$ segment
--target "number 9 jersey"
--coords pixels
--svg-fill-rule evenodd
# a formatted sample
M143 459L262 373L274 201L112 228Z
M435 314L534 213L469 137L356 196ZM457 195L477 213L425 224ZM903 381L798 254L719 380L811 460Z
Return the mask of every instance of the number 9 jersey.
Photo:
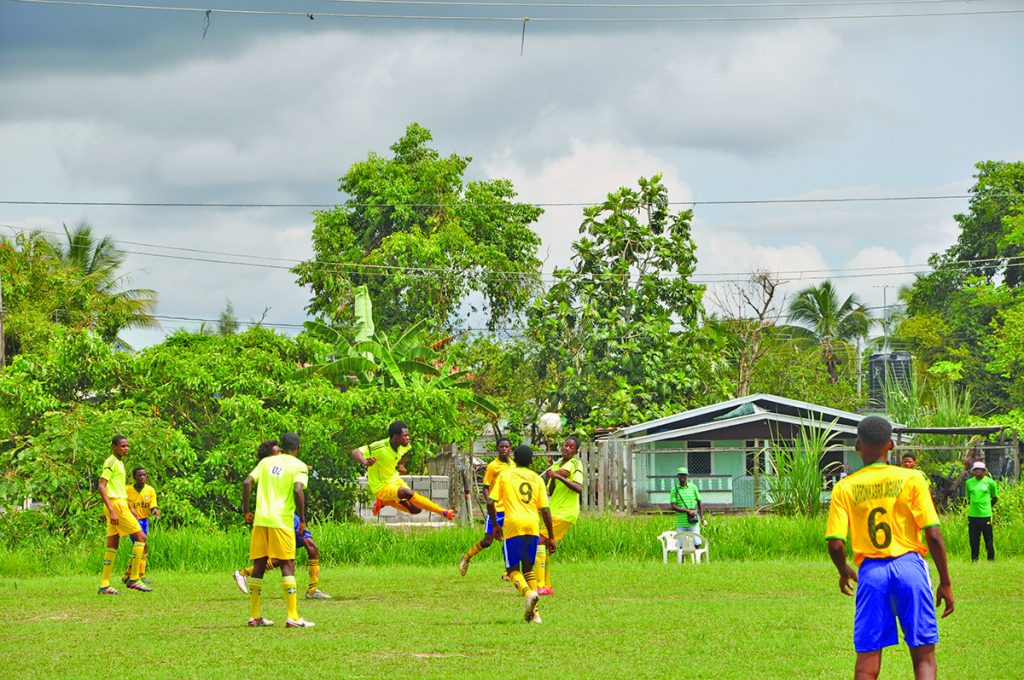
M832 491L825 538L847 541L848 535L855 565L859 566L865 558L894 558L910 552L916 552L925 558L928 551L920 536L924 528L938 525L939 521L925 477L920 471L879 463L874 463L838 481Z
M503 535L506 539L524 535L539 536L539 509L549 507L548 497L543 481L538 474L527 468L516 468L504 470L495 480L489 496L496 504L503 503L504 511Z

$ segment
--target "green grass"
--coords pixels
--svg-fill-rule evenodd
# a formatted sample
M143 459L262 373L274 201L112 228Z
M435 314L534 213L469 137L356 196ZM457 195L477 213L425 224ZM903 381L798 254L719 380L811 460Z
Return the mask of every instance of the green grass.
M153 570L156 592L96 596L96 575L9 578L0 592L0 657L5 677L49 678L58 677L106 678L128 676L160 678L313 677L570 677L833 678L851 675L853 599L839 595L832 565L819 560L719 562L701 566L603 560L555 564L555 597L542 599L543 625L528 625L521 621L521 603L510 585L500 582L497 560L475 561L467 578L459 577L452 557L445 566L352 566L324 568L320 584L336 598L325 602L300 601L300 612L318 625L313 630L284 629L284 606L277 573L267 576L264 613L280 625L260 630L244 628L249 606L226 571L195 573ZM1011 559L989 564L952 563L956 612L940 623L939 677L988 678L1020 677L1019 649L1024 648L1024 631L1017 621L1024 602L1024 561ZM883 678L908 678L910 665L906 646L885 651ZM305 584L305 570L298 570L299 584Z

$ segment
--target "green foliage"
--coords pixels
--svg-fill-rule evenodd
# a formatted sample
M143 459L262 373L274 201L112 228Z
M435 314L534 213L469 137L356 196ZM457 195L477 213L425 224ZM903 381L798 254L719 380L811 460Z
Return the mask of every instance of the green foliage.
M824 478L832 474L838 462L822 468L821 461L836 436L835 421L830 423L812 420L800 426L799 436L790 446L773 442L768 450L772 469L764 477L767 488L768 507L780 514L813 517L821 514Z
M800 291L790 304L789 313L791 320L808 328L820 345L821 356L833 385L838 384L840 377L839 368L844 352L838 345L865 337L875 321L867 308L854 293L841 302L831 281L825 281L816 286L811 286Z
M916 371L906 387L894 381L886 384L886 409L889 416L894 422L911 427L963 427L982 424L982 418L974 415L974 404L969 386L958 386L955 380L949 379L956 373L956 366L945 365L928 377L921 376L921 371ZM950 464L960 460L973 437L926 434L915 434L913 441L914 446L957 446L957 449L930 449L916 452L919 465L925 473L945 475L950 468Z
M703 286L689 282L697 262L690 226L691 210L673 214L660 175L639 179L639 189L624 187L609 195L605 202L585 208L580 239L573 244L573 269L556 269L556 282L529 311L529 329L537 374L548 386L549 409L563 413L571 424L602 425L632 423L723 397L730 389L720 337L701 326Z
M423 318L428 311L446 329L457 325L463 313L479 311L465 303L479 295L484 300L490 328L496 327L523 312L539 282L540 262L535 255L541 239L529 228L543 212L539 207L514 201L517 194L508 179L464 182L463 178L472 158L452 154L446 158L428 145L432 138L429 131L414 122L391 148L391 158L371 153L366 160L353 164L341 180L340 190L349 197L344 205L316 213L313 240L314 258L294 268L299 284L311 287L313 296L307 309L320 319L342 327L352 323L350 307L355 287L367 284L372 294L379 327L388 334L402 331L412 319Z
M750 393L765 393L824 405L834 408L855 412L864 405L866 397L858 396L855 356L851 349L850 356L839 363L839 380L834 384L822 360L819 346L804 339L788 337L788 330L780 328L773 332L765 333L762 343L765 349L752 376L750 388ZM833 344L844 352L849 344Z

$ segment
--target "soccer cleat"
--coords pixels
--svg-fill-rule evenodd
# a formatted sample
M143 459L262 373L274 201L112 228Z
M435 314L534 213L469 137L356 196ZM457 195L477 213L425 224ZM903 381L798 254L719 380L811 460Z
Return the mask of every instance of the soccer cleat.
M298 620L294 620L290 618L286 618L286 627L298 627L302 628L309 627L313 627L316 625L312 622L310 622L300 618Z
M308 599L326 600L333 599L330 595L318 589L312 592L307 592L305 596L307 600Z
M103 595L118 595L119 591L114 588L110 586L100 587L98 590L98 594Z
M239 590L244 594L248 594L249 592L247 585L246 577L242 575L240 571L237 570L233 572L233 577Z
M446 509L442 514L443 517L448 520L454 520L456 513L455 509Z
M546 587L539 587L537 591L538 595L542 596L546 596L553 595L553 589Z
M142 592L152 592L153 589L140 581L139 579L135 581L129 581L127 585L128 589L136 590Z
M383 506L381 499L377 499L372 509L373 516L378 516Z
M537 612L537 605L539 600L539 596L535 591L531 591L525 596L526 608L524 614L524 620L528 623L532 622Z
M536 610L533 617L532 622L536 624L540 624L542 623L542 619L538 609Z
M256 618L250 618L246 624L250 627L268 627L274 625L274 622L268 619L261 617Z
M466 574L470 565L470 560L467 555L463 554L460 560L459 565L459 569L460 575L464 577Z
M152 585L152 583L148 578L144 577L139 577L141 578L139 580L143 583L147 585Z

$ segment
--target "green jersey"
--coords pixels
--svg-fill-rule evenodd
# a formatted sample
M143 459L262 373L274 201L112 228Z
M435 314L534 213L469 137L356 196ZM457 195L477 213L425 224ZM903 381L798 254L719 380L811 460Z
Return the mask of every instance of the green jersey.
M997 485L991 477L984 477L980 479L972 477L965 482L966 495L969 501L968 517L989 517L993 516L992 505L992 500L997 498Z
M397 451L392 448L389 439L383 439L364 446L358 449L365 458L375 458L375 463L367 469L367 484L371 491L375 495L385 486L392 481L400 479L397 467L402 458L411 450L411 446L399 446Z
M263 458L250 474L257 484L257 497L253 526L294 530L294 519L296 512L294 493L294 485L298 483L305 487L308 482L308 469L306 464L290 454L279 454Z
M571 524L576 522L580 513L580 494L574 491L558 480L552 480L548 487L552 489L550 496L550 510L553 518L562 520ZM568 471L568 480L583 485L584 481L583 463L575 457L566 462L560 459L550 467L552 471L563 469Z
M111 454L104 462L100 478L107 480L107 492L108 498L115 499L127 499L126 486L126 473L123 461L116 456Z
M670 503L685 508L696 511L698 502L701 500L699 490L695 484L688 480L686 486L682 486L676 481L670 494ZM692 519L689 514L684 512L677 512L676 517L677 527L697 525L698 521L695 514Z

